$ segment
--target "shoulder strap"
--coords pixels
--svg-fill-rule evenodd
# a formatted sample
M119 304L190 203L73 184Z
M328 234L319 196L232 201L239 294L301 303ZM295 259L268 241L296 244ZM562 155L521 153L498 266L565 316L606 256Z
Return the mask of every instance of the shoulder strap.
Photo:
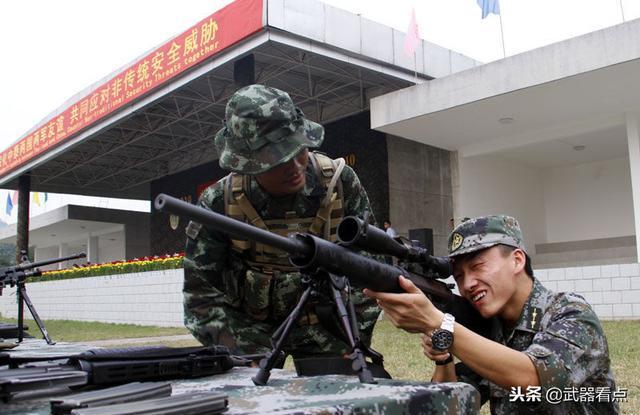
M325 239L330 240L331 232L331 223L332 211L342 209L342 197L343 195L341 181L339 180L341 173L345 166L345 162L343 158L333 160L324 154L315 152L309 153L312 162L319 177L326 189L326 194L322 201L309 230L316 235L322 235Z
M265 230L269 230L266 225L246 196L246 191L249 184L249 177L245 175L234 173L230 173L227 177L227 181L224 188L225 214L234 219L244 222L248 222L255 226ZM246 239L237 239L231 238L232 246L235 250L244 251L249 250L254 244L254 242Z

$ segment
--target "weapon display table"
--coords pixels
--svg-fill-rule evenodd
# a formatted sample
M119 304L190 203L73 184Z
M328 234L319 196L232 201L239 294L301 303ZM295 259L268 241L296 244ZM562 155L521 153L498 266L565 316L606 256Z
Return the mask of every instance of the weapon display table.
M255 368L236 367L224 374L195 379L175 380L171 382L174 395L193 392L218 391L228 394L228 414L350 414L354 413L389 414L442 414L457 413L474 414L479 412L479 395L473 387L464 383L429 383L384 379L377 379L378 384L361 384L356 376L330 375L311 377L297 377L295 373L287 370L273 370L267 386L255 386L250 379L258 372ZM58 391L57 393L26 400L17 399L7 403L0 403L0 413L7 415L50 414L49 397L60 396L66 393ZM56 348L44 347L38 351L48 350L53 355ZM60 345L60 350L79 346Z

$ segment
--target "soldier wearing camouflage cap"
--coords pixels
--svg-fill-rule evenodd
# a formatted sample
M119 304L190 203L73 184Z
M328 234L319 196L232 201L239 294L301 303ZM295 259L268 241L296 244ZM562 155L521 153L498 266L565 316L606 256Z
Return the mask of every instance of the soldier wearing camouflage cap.
M364 212L371 209L367 195L354 171L344 163L344 159L333 160L323 154L309 151L320 146L324 138L324 130L322 126L306 118L287 93L265 85L250 85L239 90L231 96L226 106L225 122L214 138L220 166L233 172L204 191L198 205L281 235L293 232L309 232L329 240L336 240L335 230L342 216L349 215L363 216ZM235 353L261 353L271 350L270 337L295 305L301 293L300 275L283 252L256 242L234 239L213 229L191 222L187 228L184 295L185 324L199 341L206 345L219 344L226 345ZM346 343L332 335L321 323L314 305L310 305L292 330L284 350L295 357L326 355L340 355L348 350ZM374 302L356 290L353 297L362 340L369 346L374 325L380 311Z
M422 333L422 346L425 355L436 363L433 382L461 381L474 385L481 395L483 403L489 401L492 413L500 414L523 413L541 414L548 413L618 413L618 403L610 400L563 399L559 401L553 399L553 392L575 388L586 393L601 388L615 392L616 385L611 369L607 342L601 324L592 308L583 297L572 293L555 293L545 287L534 277L530 258L526 253L521 229L517 220L507 215L493 215L468 219L454 228L447 242L454 276L460 293L482 316L491 320L491 333L487 339L456 322L454 317L437 309L426 296L407 279L399 278L406 294L390 294L365 291L366 295L377 299L380 306L395 325L409 331ZM461 362L454 365L453 356Z

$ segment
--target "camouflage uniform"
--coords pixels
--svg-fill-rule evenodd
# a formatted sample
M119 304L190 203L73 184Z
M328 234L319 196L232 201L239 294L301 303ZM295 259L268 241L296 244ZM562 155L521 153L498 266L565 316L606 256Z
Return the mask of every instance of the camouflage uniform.
M599 402L597 397L591 402L576 402L571 399L555 404L548 402L545 397L548 390L554 388L562 393L573 388L594 393L605 390L615 391L615 381L611 369L607 341L598 317L583 297L572 293L554 293L546 288L534 277L532 290L516 325L512 328L503 325L499 318L494 318L492 324L491 339L510 348L527 354L534 364L538 373L541 385L539 402L526 402L526 396L533 391L522 390L523 400L509 401L511 391L498 386L470 371L462 364L457 365L458 380L472 384L480 391L483 403L489 399L492 413L501 414L524 413L552 413L563 414L618 413L618 403ZM450 258L500 244L524 249L522 233L516 219L507 216L500 215L477 218L464 222L454 229L449 239Z
M269 282L259 278L260 273L247 266L249 252L234 250L227 235L216 230L191 223L187 230L184 294L185 324L199 341L206 345L221 344L228 346L234 353L256 353L271 350L270 337L295 305L301 293L300 273L275 271ZM244 194L263 220L280 219L294 210L297 218L306 218L315 215L327 191L312 165L308 163L304 188L294 195L276 198L269 195L261 188L253 176L288 161L305 148L320 146L325 132L320 125L307 120L285 92L253 84L236 92L227 105L225 127L218 132L216 141L221 167L244 174L249 179L248 188ZM283 350L297 357L342 354L348 350L347 345L326 330L318 321L312 308L308 307L300 320L295 325ZM362 217L365 210L371 210L368 198L354 171L346 165L338 177L342 187L344 215L354 215ZM379 311L375 301L365 298L358 289L352 297L356 309L361 337L368 346ZM220 214L225 212L225 188L231 178L227 176L203 192L197 204Z

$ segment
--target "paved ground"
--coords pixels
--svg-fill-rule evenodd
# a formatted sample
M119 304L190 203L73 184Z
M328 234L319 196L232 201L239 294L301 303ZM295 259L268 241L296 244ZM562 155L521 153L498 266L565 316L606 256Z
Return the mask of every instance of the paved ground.
M102 340L86 342L82 342L83 344L93 346L106 346L104 347L113 346L124 344L130 345L132 344L145 343L183 341L195 340L192 335L187 334L185 335L179 335L165 336L153 337L131 338L112 339L106 340Z

